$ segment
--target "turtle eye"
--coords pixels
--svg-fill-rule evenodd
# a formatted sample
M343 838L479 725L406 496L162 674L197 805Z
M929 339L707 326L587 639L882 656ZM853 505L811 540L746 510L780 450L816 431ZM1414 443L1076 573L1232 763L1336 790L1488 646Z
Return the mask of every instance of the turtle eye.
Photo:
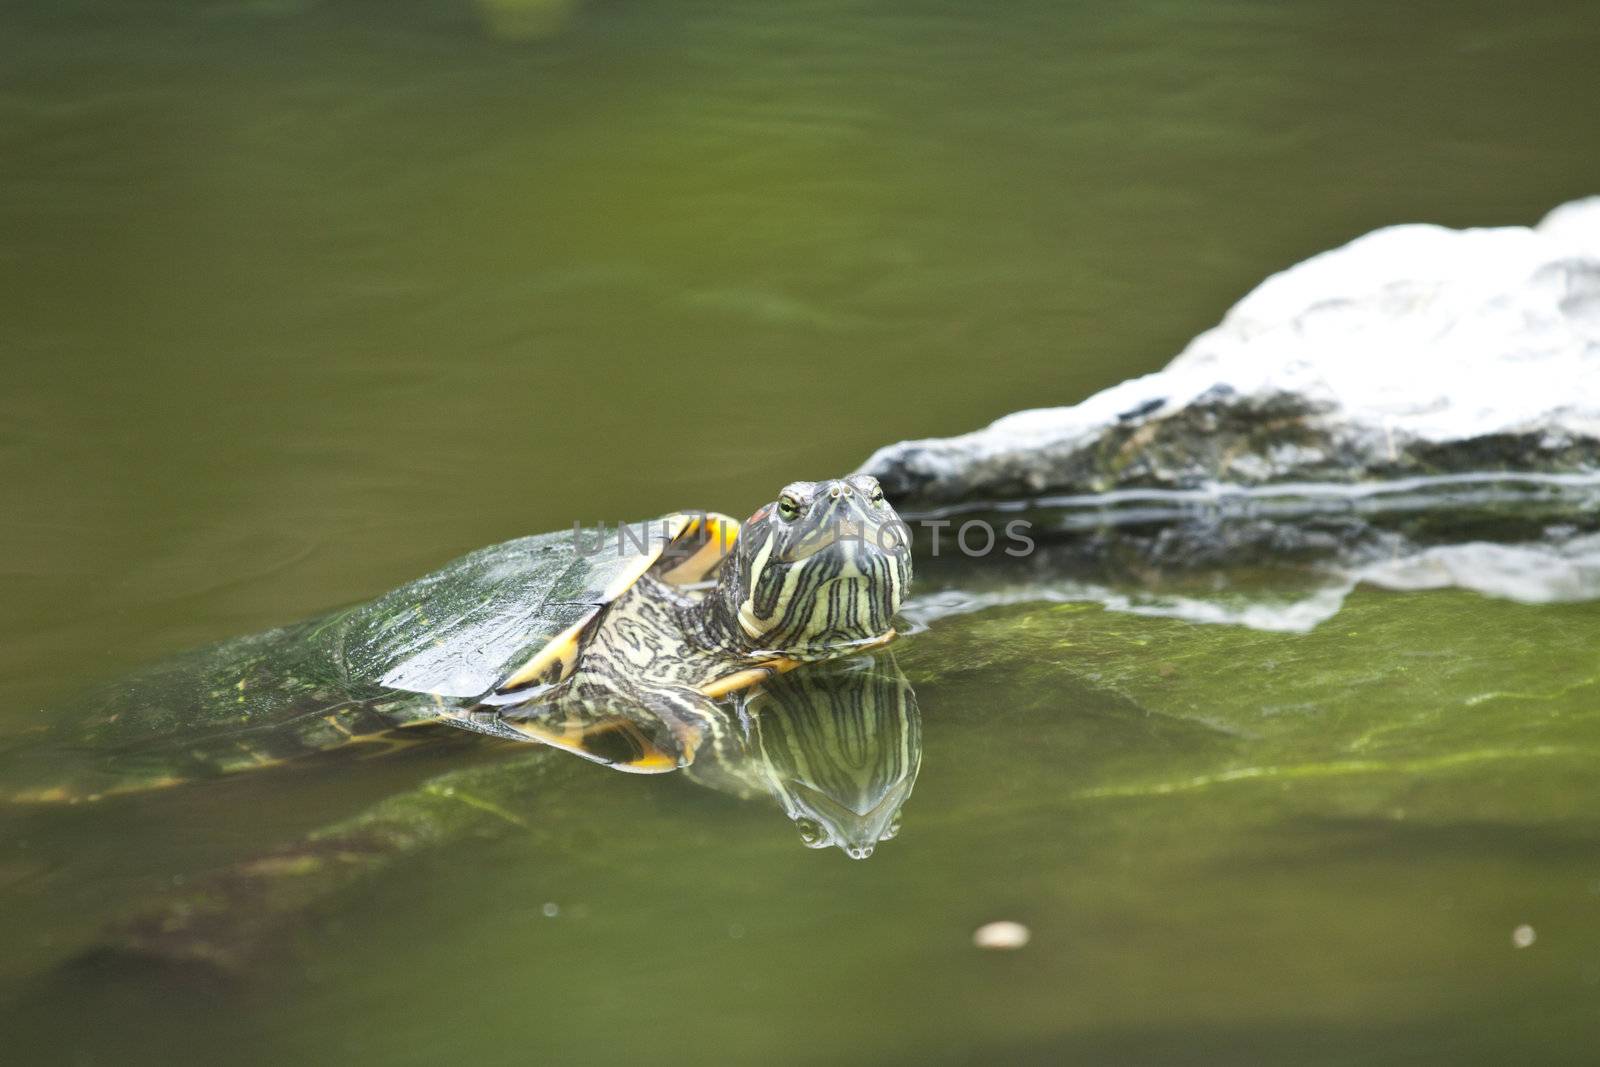
M869 494L869 500L875 504L884 502L884 493L880 485L875 484Z
M778 502L778 509L780 516L786 520L791 521L798 517L800 510L799 502L789 494L782 494Z
M808 818L802 818L795 821L804 845L811 847L818 847L826 843L826 835L822 826L815 820Z

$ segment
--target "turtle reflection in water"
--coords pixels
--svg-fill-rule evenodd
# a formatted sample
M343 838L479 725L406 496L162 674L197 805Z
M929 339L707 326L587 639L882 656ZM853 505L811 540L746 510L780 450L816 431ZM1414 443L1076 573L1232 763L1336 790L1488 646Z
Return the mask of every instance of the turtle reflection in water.
M678 734L641 706L549 706L540 717L519 722L516 728L574 753L621 770L656 771L678 767L700 784L741 797L769 794L780 804L810 848L836 846L853 858L868 858L879 841L893 837L899 828L899 811L911 793L921 760L920 716L914 692L889 654L818 665L775 678L739 696L731 707L712 706L699 725L694 749L681 748Z
M177 784L196 777L240 771L356 744L385 747L426 736L418 727L446 724L497 736L582 747L601 743L591 725L629 718L650 742L622 764L641 771L691 765L702 752L717 754L699 767L706 777L763 762L734 758L727 710L718 705L799 666L873 650L894 639L893 619L911 581L909 537L874 479L855 475L843 480L792 483L743 523L715 513L680 513L612 530L564 531L532 536L480 550L371 602L316 620L192 652L119 684L71 718L83 727L73 746L93 756L87 774L75 774L51 759L63 750L42 745L46 772L5 790L14 801L69 802ZM813 837L861 852L861 830L831 811L803 815ZM738 744L763 743L758 731L746 731Z

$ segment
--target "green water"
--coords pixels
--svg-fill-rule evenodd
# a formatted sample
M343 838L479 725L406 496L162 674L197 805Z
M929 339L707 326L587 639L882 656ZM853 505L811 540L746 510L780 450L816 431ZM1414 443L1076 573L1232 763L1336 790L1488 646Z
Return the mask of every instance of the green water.
M1583 3L1327 4L592 3L520 18L459 2L120 3L13 0L0 13L0 738L73 714L62 694L178 650L370 597L473 547L531 531L699 505L744 515L788 479L838 474L893 439L961 431L1023 406L1068 401L1161 364L1263 275L1386 222L1523 223L1596 186L1600 28ZM364 1062L768 1061L1585 1061L1600 1033L1599 606L1520 606L1465 593L1361 590L1309 636L1143 618L1077 605L1004 608L936 621L897 654L921 708L922 765L900 834L864 863L806 848L778 809L672 777L624 776L553 753L515 760L459 744L0 819L0 1047L7 1062L154 1062L178 1053ZM307 913L274 953L231 984L65 967L115 915L212 871L390 804L406 818L424 783L449 772L490 790L515 821L482 812ZM1026 922L1034 940L1016 954L980 953L971 931L995 918Z

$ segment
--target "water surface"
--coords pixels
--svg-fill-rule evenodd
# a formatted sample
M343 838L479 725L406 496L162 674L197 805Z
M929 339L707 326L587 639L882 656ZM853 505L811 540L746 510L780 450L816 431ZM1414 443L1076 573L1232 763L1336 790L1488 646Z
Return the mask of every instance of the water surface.
M473 547L531 531L697 505L744 515L789 479L842 473L888 440L963 431L1019 407L1067 401L1161 365L1262 276L1383 223L1529 224L1556 203L1595 191L1599 29L1583 3L1258 3L600 2L537 18L455 2L16 2L0 12L0 582L0 737L73 715L65 694L165 654L368 598ZM1285 1059L1581 1060L1597 1035L1596 608L1360 587L1309 635L1137 617L1083 605L1012 606L935 621L898 654L922 708L923 765L899 835L864 863L805 849L778 810L670 776L639 779L582 763L521 787L519 818L409 859L306 920L292 948L235 989L106 980L58 968L128 905L460 770L497 769L500 756L459 746L0 819L0 990L30 1023L7 1047L45 1058L156 1060L179 1041L199 1053L380 1062L650 1056L666 1060ZM1012 956L973 950L971 929L998 917L1027 922L1035 940Z

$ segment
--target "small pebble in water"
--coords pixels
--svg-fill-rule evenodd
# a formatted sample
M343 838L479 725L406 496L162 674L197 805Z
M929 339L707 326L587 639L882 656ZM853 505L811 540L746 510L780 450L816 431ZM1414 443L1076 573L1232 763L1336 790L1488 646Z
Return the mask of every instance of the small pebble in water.
M1024 947L1031 939L1031 931L1025 925L1012 921L996 921L981 926L973 933L973 942L976 947L992 950L1015 950Z
M1512 934L1512 942L1515 948L1526 948L1532 945L1536 939L1536 931L1531 925L1523 924L1516 927Z

